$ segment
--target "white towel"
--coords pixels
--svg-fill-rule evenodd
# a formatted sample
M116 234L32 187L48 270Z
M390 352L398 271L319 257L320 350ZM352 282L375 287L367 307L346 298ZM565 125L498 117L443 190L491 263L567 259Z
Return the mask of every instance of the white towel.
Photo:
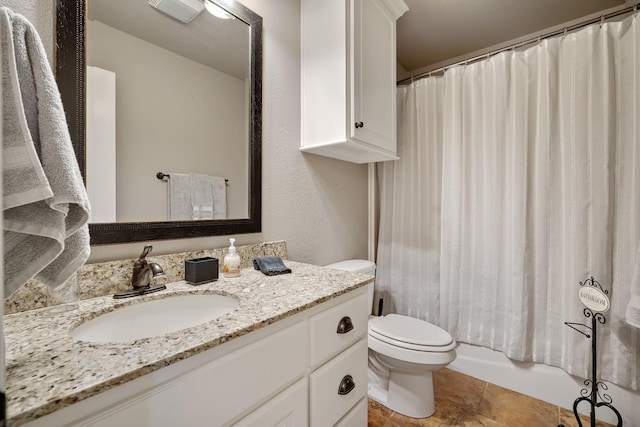
M168 216L169 220L192 220L191 194L191 178L189 174L175 173L171 171L168 183Z
M169 220L191 220L226 219L226 189L225 178L212 176L201 174L187 174L170 172L170 176L168 188L168 216Z
M192 219L199 220L213 219L213 207L212 184L211 176L200 174L191 174L191 193L192 215Z
M39 37L32 25L23 17L5 8L0 8L0 39L2 47L3 147L3 171L5 298L33 277L53 287L63 284L87 260L90 251L87 221L89 217L89 202L72 146L58 89Z
M637 251L631 285L631 297L626 309L626 313L625 315L627 323L640 329L640 245L639 243Z
M210 178L212 191L213 215L213 219L227 219L226 187L226 181L224 177L211 176Z

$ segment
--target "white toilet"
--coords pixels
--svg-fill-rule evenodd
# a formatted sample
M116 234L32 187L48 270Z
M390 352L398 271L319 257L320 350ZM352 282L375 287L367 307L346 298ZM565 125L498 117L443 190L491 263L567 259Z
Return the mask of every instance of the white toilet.
M448 332L428 322L402 315L389 314L381 317L370 316L368 326L368 338L369 356L368 375L369 379L368 394L370 398L395 411L412 418L423 418L431 416L435 412L432 372L446 366L456 358L456 342ZM374 275L376 267L372 261L352 259L331 264L326 267L337 269ZM374 284L370 283L369 288L369 310L373 309Z

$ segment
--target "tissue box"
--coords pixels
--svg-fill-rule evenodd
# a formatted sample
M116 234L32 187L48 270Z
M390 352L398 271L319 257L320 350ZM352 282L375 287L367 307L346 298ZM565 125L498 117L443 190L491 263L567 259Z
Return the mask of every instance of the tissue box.
M209 257L204 257L200 258L185 260L185 280L192 284L199 284L214 281L218 279L219 271L219 264L217 258Z

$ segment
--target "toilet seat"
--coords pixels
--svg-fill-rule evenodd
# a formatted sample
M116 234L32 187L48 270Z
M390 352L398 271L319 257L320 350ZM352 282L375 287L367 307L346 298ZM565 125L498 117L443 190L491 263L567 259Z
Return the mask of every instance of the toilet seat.
M369 336L389 345L409 350L425 352L448 352L456 347L456 343L450 334L437 326L422 320L395 314L390 314L370 321L368 329Z

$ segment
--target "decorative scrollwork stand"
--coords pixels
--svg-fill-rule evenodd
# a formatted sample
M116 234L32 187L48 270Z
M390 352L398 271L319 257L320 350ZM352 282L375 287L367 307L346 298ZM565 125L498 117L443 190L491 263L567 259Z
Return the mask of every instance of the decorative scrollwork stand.
M583 282L580 282L579 298L586 307L583 311L584 315L587 319L591 318L591 326L573 322L563 322L568 326L582 334L587 338L591 338L592 360L592 377L584 381L585 388L580 391L581 396L574 401L573 407L573 411L579 427L584 427L578 413L578 407L580 403L587 402L590 406L590 427L596 427L595 409L605 406L614 412L617 417L617 423L616 427L623 427L623 421L620 413L612 404L612 398L606 393L608 386L604 383L597 380L597 323L603 325L607 322L603 312L607 311L610 305L608 295L608 291L603 289L601 285L592 277Z

